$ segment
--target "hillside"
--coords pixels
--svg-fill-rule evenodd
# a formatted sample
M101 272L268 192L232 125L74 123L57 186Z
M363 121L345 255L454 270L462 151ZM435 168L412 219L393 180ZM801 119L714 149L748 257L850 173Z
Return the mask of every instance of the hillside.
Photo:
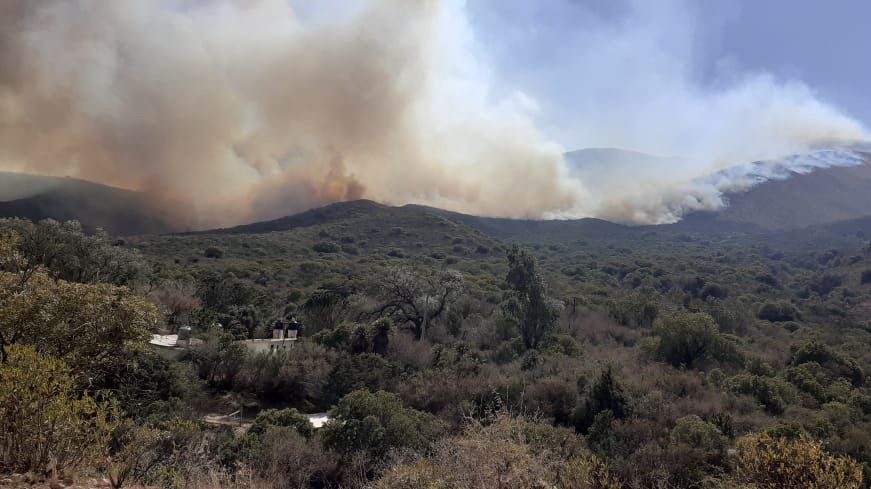
M576 240L622 240L638 235L638 231L716 234L739 232L744 233L794 230L871 216L871 164L849 167L831 167L806 173L792 172L785 178L763 182L746 191L727 194L728 206L716 212L698 212L690 214L676 225L632 227L592 218L548 221L493 218L469 215L418 205L392 207L365 200L337 203L272 220L251 223L223 229L199 231L208 234L245 234L275 232L368 216L377 216L388 227L393 220L411 219L422 213L454 221L496 238L522 241L535 240L567 241ZM166 217L155 211L141 193L76 179L0 172L0 216L39 219L78 220L88 229L103 228L117 235L151 234L175 231ZM641 175L653 172L657 166L680 163L674 159L657 157L632 151L593 148L566 153L572 172L588 183L607 186L612 175L623 174L628 167L640 168Z
M35 221L50 218L61 221L78 219L88 231L100 228L117 235L151 234L168 232L172 229L165 217L156 213L142 193L77 179L23 174L8 172L0 172L0 217L22 217Z
M743 225L778 230L795 229L853 219L871 215L871 163L858 166L826 168L803 174L793 173L786 179L768 181L757 185L745 192L727 194L728 206L715 213L697 213L686 217L687 224L694 223L711 227Z

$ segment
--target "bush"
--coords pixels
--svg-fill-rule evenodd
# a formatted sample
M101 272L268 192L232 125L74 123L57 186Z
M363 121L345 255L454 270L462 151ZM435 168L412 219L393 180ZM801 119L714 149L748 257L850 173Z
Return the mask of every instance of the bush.
M815 341L809 341L802 343L791 346L792 359L790 363L793 365L801 365L807 363L816 363L823 367L830 375L847 379L855 386L861 386L864 382L864 373L855 360L846 356L840 354L832 350L822 343Z
M320 253L337 253L342 249L338 244L331 242L319 242L312 246L313 251Z
M757 317L760 319L775 322L781 322L794 321L800 318L796 307L787 301L778 301L776 302L767 302L763 304L758 312Z
M724 380L723 385L724 389L735 394L749 395L755 398L764 408L768 412L775 415L782 414L786 407L787 401L793 398L793 388L781 380L749 374L740 374Z
M592 388L590 393L584 404L575 410L574 416L575 426L578 431L585 432L592 426L598 414L609 410L615 418L622 419L630 416L630 409L629 400L624 388L616 379L611 368L607 367L602 373Z
M22 346L9 346L6 362L0 364L0 469L6 471L48 473L52 467L63 473L101 462L107 451L110 438L116 424L117 405L110 396L93 396L76 392L74 375L64 361L39 355L33 348Z
M682 445L708 452L721 452L725 450L726 446L726 440L718 427L711 423L705 421L695 415L691 415L678 419L675 426L671 432L670 438L671 444Z
M765 434L753 434L739 440L737 446L738 455L737 472L739 479L759 489L858 489L862 487L863 477L861 467L850 458L833 456L825 452L821 443L802 436L797 439L774 438Z
M578 438L566 430L500 415L485 425L474 422L461 435L437 442L430 455L412 457L391 468L372 486L376 489L404 489L437 488L443 489L498 488L534 489L543 488L616 489L623 487L604 462L581 448Z
M572 357L579 357L582 353L581 347L574 338L568 335L554 335L547 337L543 343L544 350L548 353L560 354Z
M218 259L222 258L224 254L223 250L217 247L208 247L204 250L203 255L207 258Z
M656 320L652 332L660 338L655 351L658 357L676 367L692 368L698 361L710 355L717 345L719 339L717 326L709 315L702 313L682 313L669 314Z
M728 295L728 290L724 287L718 284L706 284L701 290L698 295L699 299L704 300L710 298L721 299L725 299Z
M861 273L860 280L860 284L863 285L871 283L871 270L865 270Z
M383 391L373 392L358 390L347 395L330 411L331 419L322 429L323 439L327 447L341 453L365 452L370 459L378 459L386 455L390 450L399 448L424 449L441 434L443 427L431 414L404 407L400 399L394 394Z
M843 278L840 276L832 274L824 274L813 280L809 287L811 290L821 296L825 296L829 294L837 287L843 284Z
M308 439L311 438L314 432L314 428L308 418L295 409L290 408L281 410L269 409L261 412L257 416L248 433L254 435L263 435L269 427L274 426L288 427L291 428Z

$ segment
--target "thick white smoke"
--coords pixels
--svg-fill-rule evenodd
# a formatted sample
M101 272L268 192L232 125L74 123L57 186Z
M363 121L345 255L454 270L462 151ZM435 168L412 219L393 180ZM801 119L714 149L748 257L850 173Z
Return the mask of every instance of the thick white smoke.
M863 125L822 100L800 80L780 80L767 73L742 69L734 59L709 60L707 44L723 28L700 14L701 3L687 0L616 0L605 2L558 0L543 3L486 1L471 3L474 18L490 33L491 50L505 85L519 86L538 99L543 109L541 121L549 134L573 148L623 148L661 156L656 158L643 155L584 155L584 164L595 169L595 174L585 173L585 168L576 169L591 192L584 208L598 216L625 222L659 223L675 221L688 210L714 210L724 204L722 192L746 188L747 179L740 174L747 163L763 160L779 160L785 156L869 139ZM817 157L830 157L824 166L847 164L854 160L823 152ZM715 178L705 178L731 167L737 167ZM794 161L788 158L780 162L787 167ZM549 28L539 28L543 22L550 22Z
M735 73L716 89L696 83L693 76L693 20L683 2L640 2L617 21L594 18L556 50L547 79L559 79L572 90L559 90L561 111L540 86L515 81L490 62L492 47L470 18L468 5L459 0L393 0L301 2L297 11L285 0L4 0L0 10L0 166L39 173L70 175L149 192L157 206L172 208L184 226L205 227L279 216L330 202L364 197L395 204L415 202L481 215L537 218L599 216L627 222L666 222L689 210L717 204L722 185L697 185L699 178L739 163L802 152L821 143L851 141L866 136L862 126L822 102L801 83L781 83L764 74ZM618 146L681 157L659 165L630 165L621 172L606 167L594 180L608 185L586 185L568 167L557 139L587 146Z

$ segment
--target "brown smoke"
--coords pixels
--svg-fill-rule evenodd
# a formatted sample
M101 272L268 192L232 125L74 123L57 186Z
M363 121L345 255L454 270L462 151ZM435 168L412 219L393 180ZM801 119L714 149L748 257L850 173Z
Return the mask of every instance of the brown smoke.
M365 197L394 203L417 202L481 214L523 217L538 217L577 214L583 189L567 176L560 147L546 142L520 108L488 105L486 92L464 86L464 64L456 62L452 37L446 32L454 12L436 0L389 0L369 2L356 12L324 22L303 22L284 0L143 1L139 0L3 0L0 11L0 166L47 174L68 175L140 190L154 196L155 205L172 208L181 225L204 227L275 217L330 202Z

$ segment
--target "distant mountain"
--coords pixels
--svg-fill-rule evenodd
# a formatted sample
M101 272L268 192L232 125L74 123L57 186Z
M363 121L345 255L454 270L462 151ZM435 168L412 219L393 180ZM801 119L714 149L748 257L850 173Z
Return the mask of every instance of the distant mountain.
M838 166L818 169L805 173L793 172L758 184L745 191L726 194L728 206L716 212L700 212L685 216L682 226L700 225L716 227L723 226L731 227L746 226L772 230L783 230L796 229L871 216L871 161L865 153L866 163L853 166Z
M21 217L36 221L49 218L61 221L78 219L87 230L102 228L115 235L151 234L165 233L172 230L168 219L156 213L143 194L138 192L71 178L42 176L0 171L0 217Z
M606 186L618 185L628 174L636 178L654 179L661 175L663 168L678 168L686 162L677 157L668 157L656 156L636 151L614 148L586 148L565 153L564 156L570 175L580 179L587 186L592 188Z
M725 192L726 207L714 212L697 212L685 215L682 221L672 226L696 232L725 232L764 230L791 230L871 216L871 159L867 145L857 147L822 149L787 157L781 160L753 162L729 168L698 180ZM627 176L646 182L656 182L663 170L678 171L687 162L675 157L660 157L639 152L613 148L588 148L565 153L570 173L592 188L607 188L619 186Z

